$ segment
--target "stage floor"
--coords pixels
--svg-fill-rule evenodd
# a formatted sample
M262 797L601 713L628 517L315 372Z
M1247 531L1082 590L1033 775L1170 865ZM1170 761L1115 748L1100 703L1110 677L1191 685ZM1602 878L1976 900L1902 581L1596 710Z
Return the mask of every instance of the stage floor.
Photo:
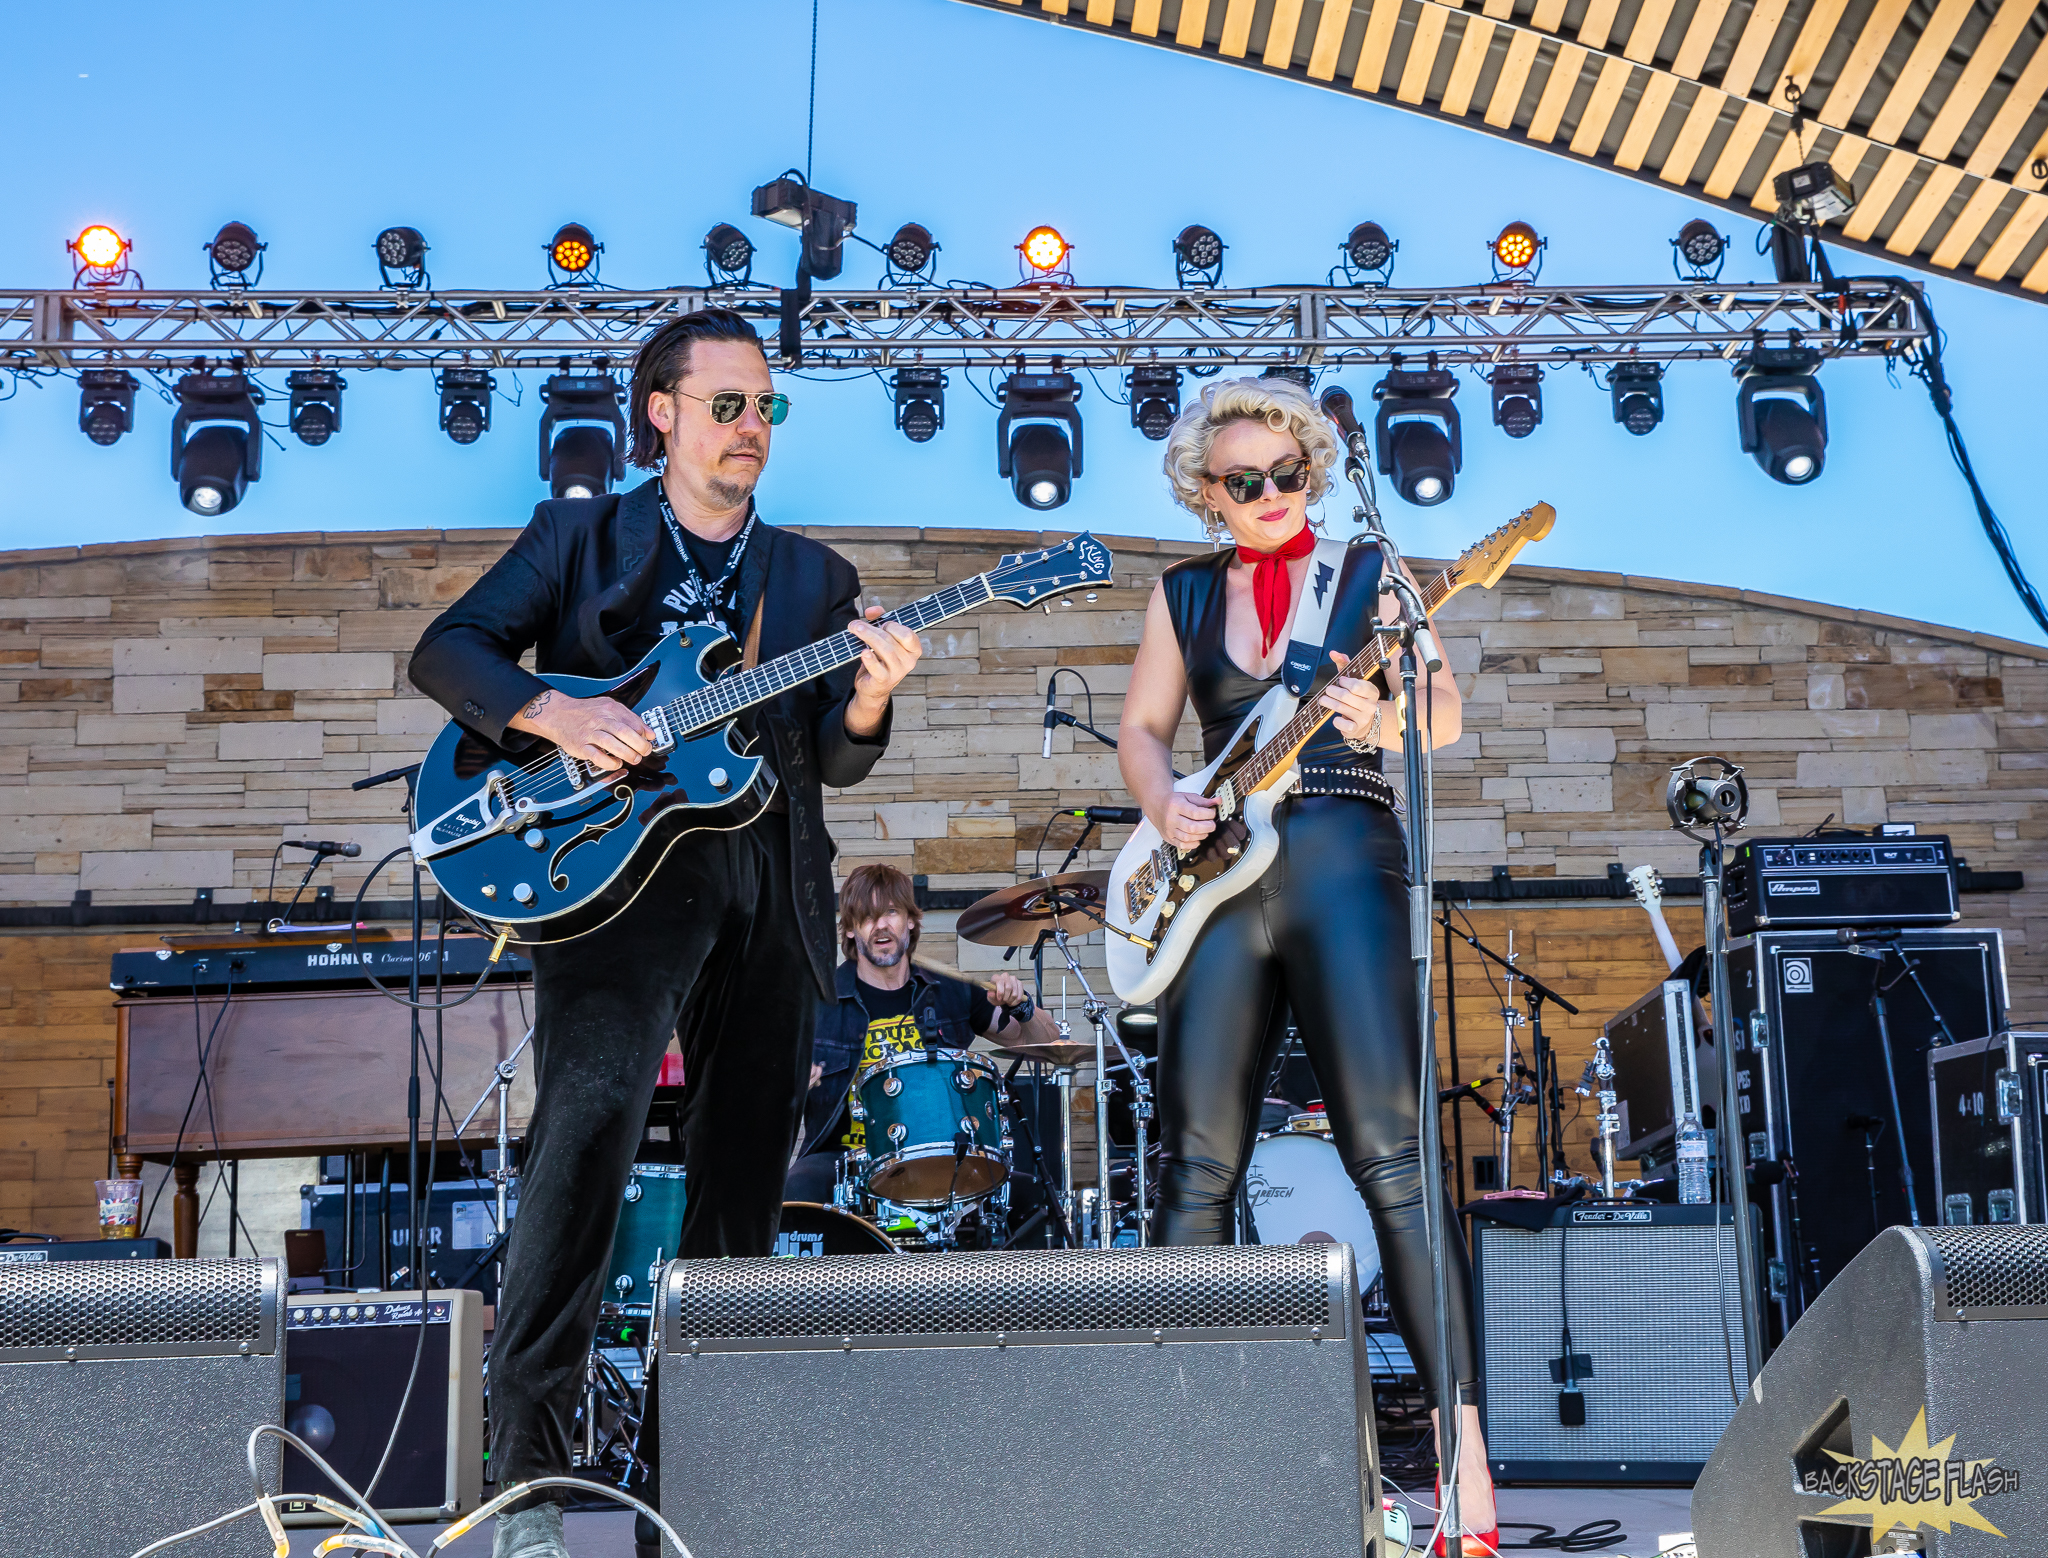
M1502 1551L1557 1551L1555 1544L1532 1550L1531 1543L1548 1527L1560 1537L1592 1522L1615 1521L1620 1529L1606 1545L1578 1547L1572 1550L1629 1558L1693 1558L1689 1490L1676 1488L1508 1488L1498 1491L1499 1510L1503 1522ZM631 1513L574 1512L566 1517L565 1530L572 1558L636 1558ZM487 1522L444 1551L452 1558L490 1558L492 1526ZM407 1527L406 1538L419 1550L442 1528ZM1430 1515L1414 1508L1417 1542L1427 1532ZM691 1535L686 1527L678 1527L686 1543Z

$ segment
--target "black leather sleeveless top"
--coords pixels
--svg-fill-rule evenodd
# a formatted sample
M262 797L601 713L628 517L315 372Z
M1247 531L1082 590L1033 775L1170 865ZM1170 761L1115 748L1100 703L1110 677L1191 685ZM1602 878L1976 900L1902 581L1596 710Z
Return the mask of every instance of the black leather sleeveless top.
M1236 663L1224 646L1227 609L1226 577L1236 549L1226 546L1209 555L1185 559L1166 568L1161 577L1192 700L1202 726L1205 763L1214 760L1251 708L1281 680L1278 672L1267 678L1254 678ZM1350 653L1364 645L1377 600L1382 559L1377 546L1349 547L1326 634L1326 646ZM1353 753L1333 722L1327 722L1310 741L1300 760L1305 763L1380 770L1381 753ZM1318 694L1335 672L1325 657L1310 696Z

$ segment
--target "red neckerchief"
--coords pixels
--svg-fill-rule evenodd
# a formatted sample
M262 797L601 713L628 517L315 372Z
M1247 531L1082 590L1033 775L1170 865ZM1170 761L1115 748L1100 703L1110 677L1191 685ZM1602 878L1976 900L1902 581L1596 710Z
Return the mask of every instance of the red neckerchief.
M1253 567L1253 594L1261 631L1260 655L1263 659L1286 626L1291 602L1291 584L1286 562L1308 555L1314 549L1315 539L1309 527L1305 525L1295 535L1271 551L1260 551L1240 544L1237 548L1239 560Z

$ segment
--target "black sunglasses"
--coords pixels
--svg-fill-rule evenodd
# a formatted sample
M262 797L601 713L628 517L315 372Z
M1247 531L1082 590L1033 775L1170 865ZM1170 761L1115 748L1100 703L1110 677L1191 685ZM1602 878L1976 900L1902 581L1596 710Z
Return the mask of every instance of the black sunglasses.
M772 426L778 426L785 420L789 409L789 398L781 393L761 392L751 394L735 391L720 391L707 398L677 389L671 392L707 404L713 421L721 425L736 423L743 414L748 400L752 400L762 420Z
M1301 492L1308 484L1311 462L1307 456L1298 456L1264 471L1233 472L1209 479L1218 481L1232 500L1239 503L1253 502L1263 496L1268 480L1279 493L1290 495Z

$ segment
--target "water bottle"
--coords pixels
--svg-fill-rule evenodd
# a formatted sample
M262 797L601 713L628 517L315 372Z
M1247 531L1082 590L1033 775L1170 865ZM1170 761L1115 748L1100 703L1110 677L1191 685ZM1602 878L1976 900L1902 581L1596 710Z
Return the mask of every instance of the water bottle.
M1688 1112L1680 1121L1676 1134L1676 1157L1680 1203L1688 1205L1704 1205L1711 1201L1708 1140L1697 1117Z

